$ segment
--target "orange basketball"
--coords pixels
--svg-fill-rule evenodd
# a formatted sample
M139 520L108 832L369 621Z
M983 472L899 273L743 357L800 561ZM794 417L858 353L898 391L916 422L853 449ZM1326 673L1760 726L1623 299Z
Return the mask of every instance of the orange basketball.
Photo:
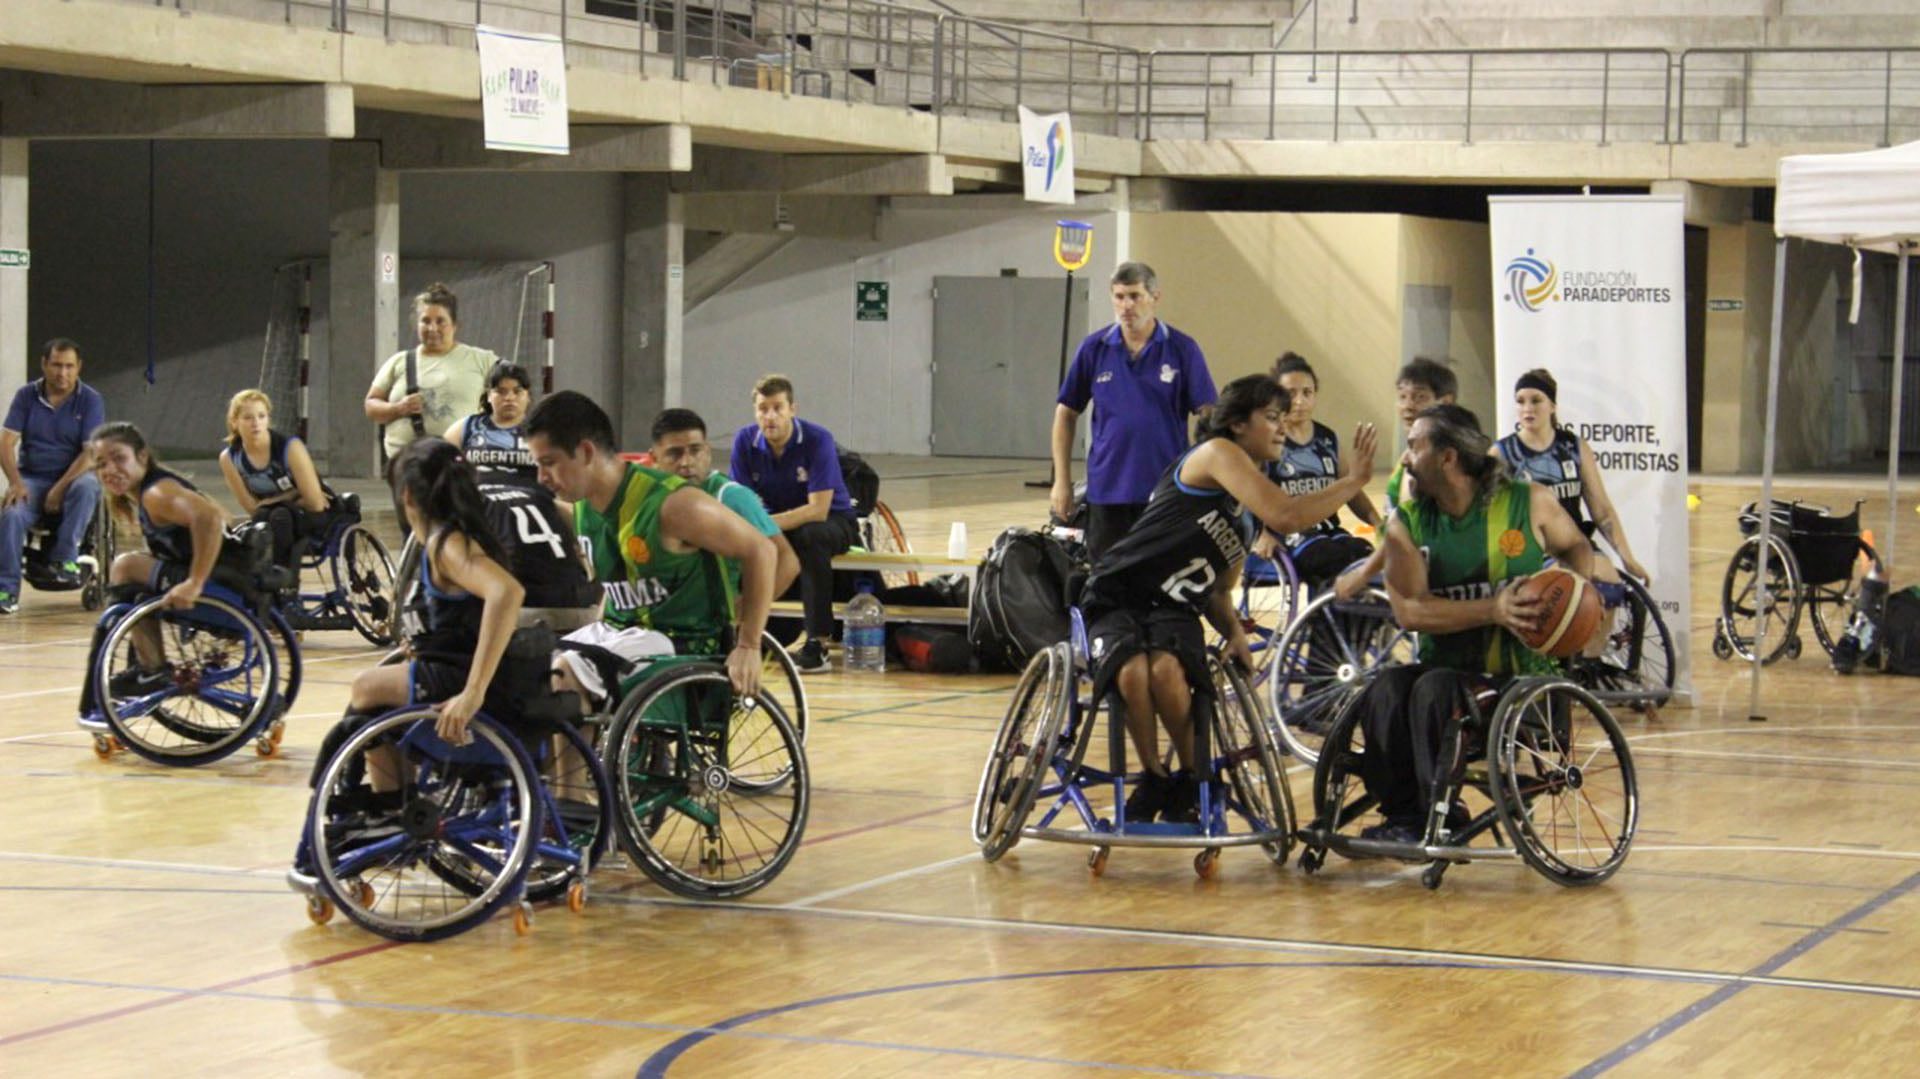
M1528 647L1549 656L1564 658L1576 655L1588 642L1599 626L1604 614L1603 604L1596 587L1577 574L1562 567L1550 567L1523 579L1517 586L1522 597L1541 600L1540 627L1536 633L1520 638Z

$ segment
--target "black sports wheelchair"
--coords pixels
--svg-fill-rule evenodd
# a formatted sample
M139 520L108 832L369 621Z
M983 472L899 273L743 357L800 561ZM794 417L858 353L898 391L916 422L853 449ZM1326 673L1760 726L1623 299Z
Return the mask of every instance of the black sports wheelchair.
M108 499L103 493L95 510L93 523L82 536L76 560L79 570L78 580L63 578L51 559L51 548L62 517L60 513L44 513L28 531L22 557L22 579L41 592L80 591L82 607L89 611L101 609L106 591L106 571L111 566L116 550L116 533Z
M1884 578L1884 563L1860 530L1860 501L1845 516L1835 516L1828 508L1795 501L1772 500L1772 526L1767 541L1766 583L1762 588L1759 565L1762 542L1759 504L1751 502L1740 511L1739 526L1744 538L1730 560L1721 585L1721 615L1716 623L1713 647L1716 658L1754 660L1757 648L1765 647L1764 664L1781 657L1796 658L1801 654L1800 623L1803 614L1808 615L1817 641L1830 657L1849 619L1862 580L1870 573Z
M291 572L272 563L270 538L263 526L249 523L233 530L225 537L221 559L199 600L189 610L166 609L163 594L142 585L116 587L96 626L77 723L92 735L95 753L104 761L122 747L154 763L193 767L222 759L252 739L260 756L274 755L284 732L284 718L300 692L303 665L293 632L275 599L291 582Z
M386 547L363 522L359 497L356 493L333 494L330 490L329 507L314 517L324 518L310 534L292 541L292 551L297 555L301 581L318 581L318 588L288 588L279 598L290 625L300 630L354 630L376 647L394 644L396 597L394 568Z

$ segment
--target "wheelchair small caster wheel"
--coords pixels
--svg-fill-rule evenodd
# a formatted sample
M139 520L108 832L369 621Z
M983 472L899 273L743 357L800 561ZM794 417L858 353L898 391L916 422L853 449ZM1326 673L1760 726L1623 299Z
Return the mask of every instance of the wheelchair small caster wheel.
M1325 851L1309 847L1303 851L1299 861L1300 868L1309 875L1314 875L1323 867L1325 860Z
M1431 863L1424 868L1421 874L1421 882L1424 888L1430 891L1437 890L1447 869L1448 863L1441 861Z
M307 916L314 925L325 925L334 917L335 909L331 901L319 895L308 895L306 899Z
M271 758L276 754L276 748L269 737L263 736L255 740L255 750L257 755L263 758Z
M1194 859L1194 868L1198 877L1203 880L1213 880L1217 878L1219 870L1219 848L1208 848L1199 852Z
M1087 862L1090 874L1095 877L1099 877L1104 874L1111 848L1105 847L1097 847L1089 854Z
M117 742L111 735L97 733L92 736L93 750L97 758L104 761L110 759L118 747Z
M277 748L282 744L285 734L285 720L275 720L269 729L268 737L272 745Z
M371 910L376 902L376 895L374 887L365 880L357 880L354 885L355 891L355 900L361 908Z
M530 904L523 901L514 907L513 916L513 926L515 934L524 937L533 931L533 912Z
M89 583L82 591L81 601L84 611L97 611L103 606L103 599L101 591L95 584Z
M1712 642L1712 647L1715 657L1723 661L1731 659L1733 655L1733 646L1723 633L1717 631Z
M587 901L587 883L583 880L579 880L572 883L569 887L566 894L566 905L569 912L577 915L583 911Z
M1797 635L1789 638L1786 642L1785 655L1790 659L1796 659L1800 658L1802 651L1801 639Z

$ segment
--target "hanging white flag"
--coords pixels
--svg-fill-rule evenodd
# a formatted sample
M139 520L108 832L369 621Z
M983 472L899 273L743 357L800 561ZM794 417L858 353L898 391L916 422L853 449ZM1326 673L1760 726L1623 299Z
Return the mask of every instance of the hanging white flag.
M1073 142L1069 113L1037 114L1023 105L1018 108L1021 137L1021 160L1025 200L1046 203L1072 204L1075 200Z
M485 146L490 149L568 155L569 151L565 50L562 40L554 35L532 34L483 26L476 27L480 67Z

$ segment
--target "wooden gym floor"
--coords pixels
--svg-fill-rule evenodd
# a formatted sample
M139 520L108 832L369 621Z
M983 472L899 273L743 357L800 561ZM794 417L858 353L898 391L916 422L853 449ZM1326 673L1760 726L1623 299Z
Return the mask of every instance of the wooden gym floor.
M1767 672L1764 724L1746 719L1746 668L1713 660L1707 645L1738 506L1753 486L1702 481L1693 521L1695 708L1625 719L1641 774L1642 830L1626 867L1600 888L1563 890L1515 863L1459 866L1430 894L1410 866L1336 861L1314 878L1243 848L1226 851L1218 880L1196 880L1188 853L1115 850L1104 878L1089 877L1082 848L1026 841L993 866L981 861L967 828L975 784L1013 677L827 674L811 680L813 803L805 844L782 878L748 900L702 906L673 899L624 867L600 872L584 914L544 908L526 938L502 918L439 945L395 946L338 919L316 928L282 882L316 744L341 707L348 678L375 655L347 633L310 635L306 686L280 757L239 754L204 770L164 770L123 754L100 763L72 719L91 619L72 597L30 593L20 613L0 620L0 1075L340 1074L781 1075L1392 1075L1799 1074L1904 1071L1920 1018L1920 844L1906 827L1920 812L1920 729L1910 681L1831 675L1817 646ZM967 521L977 554L999 529L1043 514L1032 463L888 461L886 494L919 546L942 547L952 519ZM1782 488L1838 504L1879 483L1867 478ZM1902 565L1920 566L1920 519L1903 519ZM1295 801L1310 802L1308 776L1294 775Z

